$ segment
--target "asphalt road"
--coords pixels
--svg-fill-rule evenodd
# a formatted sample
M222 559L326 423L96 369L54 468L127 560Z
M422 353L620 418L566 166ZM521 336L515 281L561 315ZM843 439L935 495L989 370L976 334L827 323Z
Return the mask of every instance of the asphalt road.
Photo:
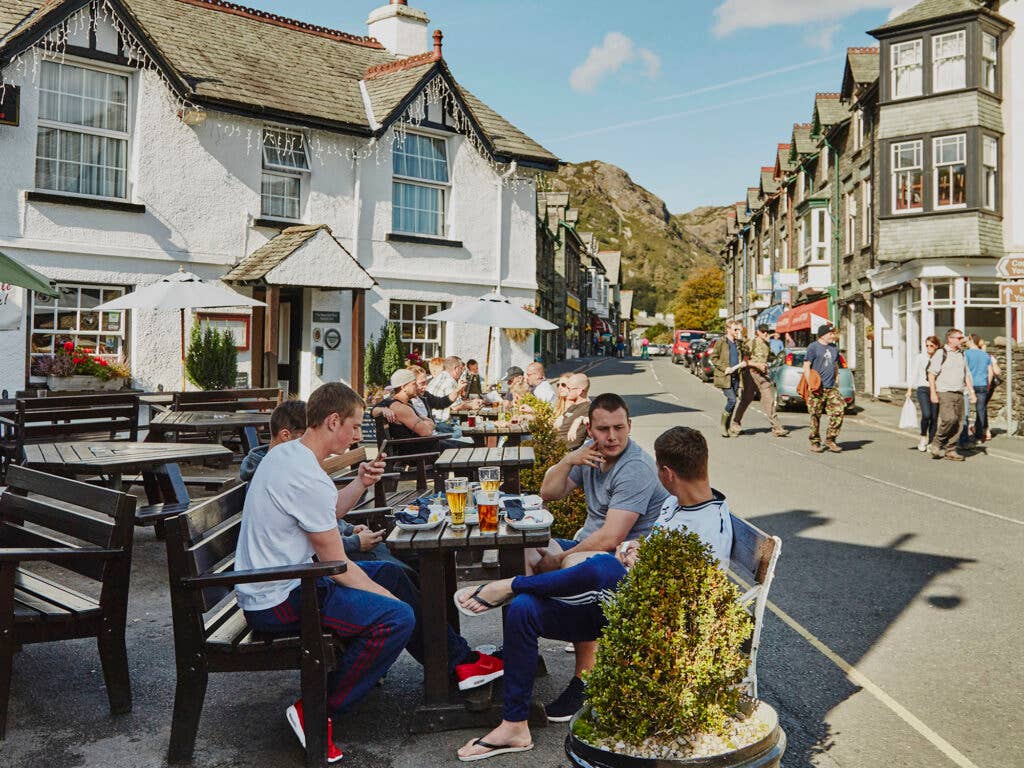
M593 392L616 391L627 397L634 414L634 437L648 449L663 429L679 423L700 428L710 440L712 483L728 496L733 511L784 540L759 659L761 696L779 710L789 741L784 766L1024 767L1024 698L1021 669L1024 605L1024 462L984 455L960 464L931 460L913 449L913 439L849 418L839 440L848 450L840 455L807 453L805 414L783 414L794 434L785 440L772 437L760 412L746 417L751 434L726 440L716 434L722 395L666 360L607 360L592 368ZM128 636L135 709L129 716L110 717L94 644L86 641L27 647L16 657L8 736L0 745L0 767L99 766L106 768L164 767L175 675L163 544L146 531L137 532ZM212 675L193 764L198 768L300 766L303 757L282 715L298 686L297 674ZM405 721L420 697L422 672L405 654L378 688L335 731L347 755L342 764L359 768L420 768L425 765L456 765L454 750L479 731L410 736ZM536 730L534 752L489 760L488 766L564 766L564 725ZM558 693L571 675L572 659L557 642L541 644L551 675L537 681L537 695L544 702ZM465 622L464 630L472 643L494 641L500 634L496 615Z

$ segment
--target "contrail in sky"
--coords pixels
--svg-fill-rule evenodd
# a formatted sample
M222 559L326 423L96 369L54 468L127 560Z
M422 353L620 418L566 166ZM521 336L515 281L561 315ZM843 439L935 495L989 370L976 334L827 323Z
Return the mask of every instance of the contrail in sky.
M779 97L796 93L805 93L814 85L805 85L799 87L771 93L757 95L734 101L699 107L649 118L625 122L579 132L548 140L550 142L556 142L612 132L621 129L647 125L691 115L699 114Z
M718 84L707 86L676 94L659 97L652 101L659 102L674 100L711 92L755 81L833 61L843 58L845 54L838 54L755 74L741 78Z

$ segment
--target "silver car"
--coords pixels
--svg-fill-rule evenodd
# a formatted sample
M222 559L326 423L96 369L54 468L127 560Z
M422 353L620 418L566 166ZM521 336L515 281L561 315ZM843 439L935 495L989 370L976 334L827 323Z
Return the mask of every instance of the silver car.
M803 400L797 392L797 386L802 375L806 348L785 348L770 364L769 375L776 389L776 408L784 408L791 405L803 404ZM846 405L846 411L851 411L855 405L855 389L852 371L846 365L844 358L840 354L840 367L838 371L838 387Z

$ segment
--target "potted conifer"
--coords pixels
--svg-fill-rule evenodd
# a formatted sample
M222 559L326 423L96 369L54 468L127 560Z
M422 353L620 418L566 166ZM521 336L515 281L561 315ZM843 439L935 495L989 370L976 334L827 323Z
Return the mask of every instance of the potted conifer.
M576 768L667 768L671 766L700 766L766 768L778 766L787 743L774 709L765 703L743 698L739 685L750 662L742 649L752 630L752 618L737 601L739 593L697 535L681 531L659 530L641 544L638 559L604 608L608 623L601 636L596 665L587 677L586 706L572 720L565 751Z

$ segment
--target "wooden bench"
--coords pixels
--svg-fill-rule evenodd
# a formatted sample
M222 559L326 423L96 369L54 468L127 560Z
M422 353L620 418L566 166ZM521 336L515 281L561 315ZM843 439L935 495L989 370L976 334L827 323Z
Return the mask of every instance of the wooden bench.
M309 563L304 565L237 571L233 569L246 488L243 484L200 503L187 512L165 521L177 678L168 759L170 763L189 762L193 753L209 673L300 670L301 692L304 708L307 766L326 766L327 672L336 668L344 645L335 634L321 628L316 579L344 572L344 562ZM301 579L301 629L297 635L260 635L250 630L235 599L235 584Z
M745 591L739 600L753 615L754 627L747 650L750 660L748 670L741 684L751 698L758 699L757 675L756 664L764 613L777 561L781 551L782 542L778 536L770 536L745 520L731 514L733 540L730 556L730 574Z
M8 488L0 496L0 739L5 733L14 654L22 645L96 636L111 711L114 715L131 711L131 695L125 633L134 524L135 499L129 495L13 465L8 472ZM68 685L77 685L85 670L67 672ZM99 599L83 593L82 588L95 592L92 582L100 582ZM47 568L45 576L29 567L43 564ZM47 696L60 695L60 691L46 691L41 698L41 707Z
M281 391L276 388L265 388L261 389L245 389L174 392L170 410L175 411L197 410L204 411L272 411L281 401Z
M13 417L0 417L0 458L0 480L10 464L21 464L24 460L24 448L25 444L76 439L98 438L106 440L125 439L133 442L138 440L139 397L134 393L113 393L87 396L80 395L38 398L20 398L16 400Z

